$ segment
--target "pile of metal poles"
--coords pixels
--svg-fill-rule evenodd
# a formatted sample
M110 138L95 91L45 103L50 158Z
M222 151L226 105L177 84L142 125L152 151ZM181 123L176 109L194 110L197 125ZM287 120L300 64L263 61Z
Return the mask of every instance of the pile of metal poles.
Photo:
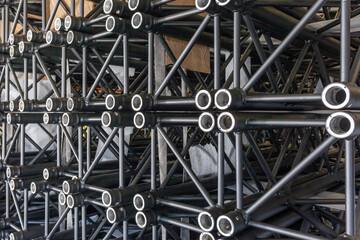
M42 239L190 239L212 240L219 239L304 239L308 240L337 239L360 239L360 205L356 202L360 188L360 111L360 44L357 26L360 2L352 0L251 0L78 0L6 0L1 2L0 87L1 152L0 165L0 238L15 240ZM210 71L204 72L183 66L190 58L192 65L207 65ZM208 59L194 53L200 45L209 55Z

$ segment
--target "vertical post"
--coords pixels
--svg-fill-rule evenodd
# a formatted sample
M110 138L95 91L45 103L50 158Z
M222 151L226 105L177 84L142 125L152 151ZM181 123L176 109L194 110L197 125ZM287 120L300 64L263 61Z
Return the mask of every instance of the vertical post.
M217 13L214 16L214 89L217 89L221 88L221 79L220 75L221 61L221 48L220 43L221 45L220 34L220 17ZM218 205L223 207L224 203L224 133L218 133L218 153L217 162L218 184Z
M148 94L153 94L154 88L154 33L149 31L148 36ZM151 190L157 189L156 188L156 130L155 128L151 128L151 180ZM154 240L158 240L157 225L153 225L152 228L152 239Z
M346 140L345 145L345 178L345 182L346 208L346 234L350 235L351 236L355 236L356 233L355 222L356 224L355 217L355 167L354 169L355 163L355 156L354 141L352 140Z
M340 63L341 69L341 82L349 82L350 68L350 10L351 12L350 4L350 0L342 0L341 3L341 65Z
M22 100L28 100L28 60L29 59L25 58L23 59L24 63L24 86L23 84L24 99ZM25 164L24 160L26 148L25 150L25 124L21 124L21 137L20 142L21 146L20 165L24 165ZM28 226L28 189L24 189L24 230L27 230ZM23 2L23 34L26 35L27 31L27 14L28 2L29 1L25 0Z
M166 76L165 65L165 50L157 34L154 39L154 54L155 52L154 60L155 92L157 91L163 82ZM159 166L159 171L160 183L162 183L166 177L167 173L167 144L161 134L157 133L157 139ZM166 229L163 227L161 227L161 239L166 240ZM162 95L167 95L167 88Z
M235 135L236 167L236 208L240 210L243 208L243 182L242 184L243 178L243 159L244 155L242 143L242 133L236 132ZM234 82L234 88L240 88L240 60L241 56L240 47L241 49L240 42L240 34L241 22L240 13L237 9L234 14L234 38L233 42L234 44L233 48L234 64L233 70Z
M124 167L125 155L125 145L124 132L124 128L122 127L120 128L119 129L119 148L120 146L119 152L120 156L119 167L119 187L125 187L124 171L125 171ZM129 93L129 66L128 45L128 36L125 34L123 37L123 67L124 71L123 94L126 94L125 95ZM128 239L128 221L123 221L123 239Z

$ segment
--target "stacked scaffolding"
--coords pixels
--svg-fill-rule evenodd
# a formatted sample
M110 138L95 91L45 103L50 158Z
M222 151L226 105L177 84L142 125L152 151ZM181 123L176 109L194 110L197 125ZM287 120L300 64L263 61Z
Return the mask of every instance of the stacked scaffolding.
M359 89L360 51L356 23L360 10L358 1L342 0L277 1L207 0L182 1L178 0L107 0L87 2L57 0L53 2L22 0L1 2L2 31L0 88L2 133L1 144L0 230L1 239L277 239L358 239L360 221L359 208L356 204L360 166L358 137L360 133L360 93ZM208 58L198 54L201 47ZM67 14L58 18L60 9ZM204 155L211 148L214 154ZM213 166L215 171L203 169Z

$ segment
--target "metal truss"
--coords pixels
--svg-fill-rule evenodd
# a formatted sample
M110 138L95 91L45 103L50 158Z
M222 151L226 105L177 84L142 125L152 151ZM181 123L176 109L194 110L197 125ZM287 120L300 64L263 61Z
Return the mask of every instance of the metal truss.
M194 0L194 5L173 5L174 0L101 0L93 2L94 8L85 14L85 0L55 0L48 15L48 2L27 0L14 1L6 0L1 3L2 30L0 83L1 95L0 111L1 135L0 239L202 239L359 239L360 207L356 204L360 171L360 112L359 72L360 68L359 34L355 28L360 10L359 1L341 0L274 1L258 0ZM193 165L195 160L211 166L211 160L190 157L190 148L208 145L216 148L216 174L203 176L196 173ZM197 44L210 48L210 74L183 68L183 64ZM179 55L169 43L169 37L187 42ZM166 66L163 60L165 53L173 63ZM68 15L62 18L57 17L60 8Z

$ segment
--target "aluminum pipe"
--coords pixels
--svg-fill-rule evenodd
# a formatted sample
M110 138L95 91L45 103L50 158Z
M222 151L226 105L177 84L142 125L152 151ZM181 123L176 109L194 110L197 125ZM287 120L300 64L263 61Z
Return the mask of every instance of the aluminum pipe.
M153 96L149 95L143 95L137 94L132 97L131 104L134 111L192 111L197 110L197 109L194 98L184 97L162 97L158 99L154 99Z
M106 127L123 127L134 126L134 115L136 114L129 112L104 112L101 117L101 121L103 126Z
M326 121L326 129L330 135L340 139L353 139L360 135L360 116L358 113L344 112L337 112L332 114L331 114Z
M97 114L81 113L64 113L62 116L62 122L64 126L79 126L88 125L101 126L101 115Z
M360 109L360 92L359 87L348 83L332 83L325 88L322 93L322 100L325 106L330 109L336 109L334 110L345 109Z

